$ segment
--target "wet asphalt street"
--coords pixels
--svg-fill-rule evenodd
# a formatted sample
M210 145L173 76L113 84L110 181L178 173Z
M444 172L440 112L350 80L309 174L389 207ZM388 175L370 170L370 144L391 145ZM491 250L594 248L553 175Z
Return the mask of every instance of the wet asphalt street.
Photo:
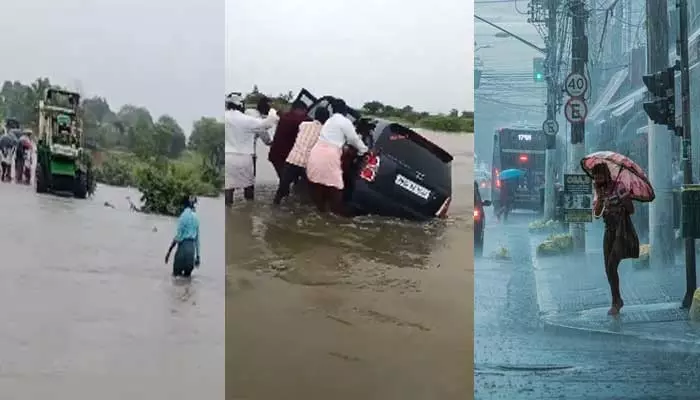
M350 220L317 215L311 207L292 203L275 210L270 205L275 187L274 173L263 155L259 159L257 201L253 204L236 204L226 215L227 304L226 309L226 399L231 400L333 400L379 399L384 400L469 399L473 393L472 305L472 211L473 187L470 183L473 165L471 135L436 135L432 137L456 156L453 166L453 201L449 220L423 224L369 217Z
M174 282L170 276L170 267L163 264L163 257L174 232L175 219L130 212L125 196L139 197L128 190L99 186L95 199L81 200L34 194L34 187L2 182L0 189L4 238L0 243L2 278L0 282L0 320L3 324L0 339L0 398L16 400L61 399L145 399L154 400L219 399L224 397L224 340L223 200L200 199L199 207L202 229L202 265L190 283ZM117 209L104 207L104 201L110 201Z
M490 211L487 215L485 258L475 261L475 373L476 399L532 400L561 399L700 399L700 354L660 344L650 344L564 331L559 332L545 331L538 321L538 311L527 223L536 217L531 214L514 214L507 224L498 223ZM500 247L506 247L513 258L508 261L499 261L488 257Z

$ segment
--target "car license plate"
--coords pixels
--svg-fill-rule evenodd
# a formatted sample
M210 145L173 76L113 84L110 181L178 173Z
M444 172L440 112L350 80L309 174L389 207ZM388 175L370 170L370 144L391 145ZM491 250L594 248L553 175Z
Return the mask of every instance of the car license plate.
M431 191L424 187L414 182L399 174L395 178L395 184L426 200L430 197Z

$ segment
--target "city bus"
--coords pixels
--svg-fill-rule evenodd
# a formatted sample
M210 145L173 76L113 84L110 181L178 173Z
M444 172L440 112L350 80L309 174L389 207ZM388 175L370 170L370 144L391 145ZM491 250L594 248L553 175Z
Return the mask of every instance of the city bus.
M491 198L495 209L500 208L500 192L503 184L499 178L500 172L509 169L520 169L526 173L518 180L513 203L513 208L541 212L543 208L545 176L545 154L547 143L547 137L540 127L525 125L512 125L508 127L497 129L494 135L493 155L491 181ZM559 161L554 165L560 165Z

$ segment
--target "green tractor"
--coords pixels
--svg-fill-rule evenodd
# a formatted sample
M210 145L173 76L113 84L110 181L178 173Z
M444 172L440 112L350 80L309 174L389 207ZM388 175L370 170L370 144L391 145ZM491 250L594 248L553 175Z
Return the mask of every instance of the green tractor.
M94 180L92 168L92 160L90 152L84 148L84 139L82 130L81 99L78 93L56 88L47 88L39 105L39 120L38 124L39 136L37 148L37 162L35 174L36 192L73 196L84 199L94 192Z

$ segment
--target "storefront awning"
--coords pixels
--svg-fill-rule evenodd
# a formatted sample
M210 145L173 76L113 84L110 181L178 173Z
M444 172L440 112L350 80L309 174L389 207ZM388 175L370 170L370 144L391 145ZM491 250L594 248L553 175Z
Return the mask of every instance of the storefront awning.
M642 87L632 92L623 98L609 105L608 109L609 109L613 117L619 117L624 114L630 110L638 103L642 102L647 91L646 87Z
M628 74L628 68L624 68L613 75L606 86L603 92L601 93L597 102L593 107L589 115L589 120L594 121L598 119L606 109L611 100L618 91L627 78Z

